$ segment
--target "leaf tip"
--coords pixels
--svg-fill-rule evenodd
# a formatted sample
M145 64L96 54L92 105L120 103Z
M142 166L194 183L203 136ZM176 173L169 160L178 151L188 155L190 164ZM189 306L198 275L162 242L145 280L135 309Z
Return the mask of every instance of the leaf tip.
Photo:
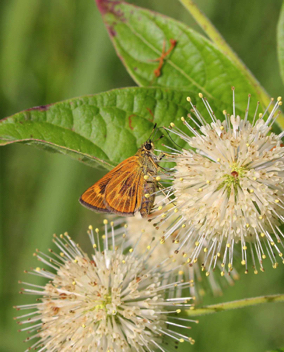
M120 14L115 10L115 6L121 3L121 1L107 0L95 0L98 8L102 15L103 16L108 13L112 13L116 16Z
M109 11L106 9L108 9L107 2L109 1L103 0L95 0L96 3L98 8L102 15L103 15Z
M120 5L124 1L108 0L95 0L98 8L100 12L103 17L108 14L112 14L115 18L116 20L118 19L121 21L125 22L124 14L123 13L121 9L116 8L116 6ZM117 34L115 30L114 31L114 26L116 22L109 19L105 22L105 23L108 30L110 36L113 37Z

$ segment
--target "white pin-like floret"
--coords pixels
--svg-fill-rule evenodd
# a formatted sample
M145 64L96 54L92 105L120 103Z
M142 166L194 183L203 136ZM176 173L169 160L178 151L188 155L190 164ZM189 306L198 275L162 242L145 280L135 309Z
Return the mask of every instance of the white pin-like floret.
M279 115L279 106L282 100L279 96L276 101L272 99L262 114L258 112L259 104L250 119L249 110L251 96L249 95L247 107L243 118L236 114L235 101L235 91L233 87L233 104L232 115L227 114L228 108L218 120L206 99L201 97L210 117L203 117L190 100L188 100L201 127L193 130L190 118L186 123L188 135L176 127L168 130L186 142L188 147L167 157L168 161L175 162L176 166L173 171L173 186L167 189L168 194L173 194L175 198L170 201L179 213L168 213L165 220L161 219L160 223L172 221L165 231L164 238L166 239L174 233L180 244L177 252L193 250L191 257L192 264L203 254L203 269L209 273L220 261L223 271L232 271L234 255L237 247L242 251L238 258L247 270L248 257L250 257L255 271L256 261L263 272L263 261L267 256L272 263L273 267L277 267L278 260L282 260L283 235L280 226L284 219L284 149L281 141L284 131L278 135L272 132L271 128Z
M198 259L199 265L192 265L192 261L191 256L193 253L194 248L187 250L177 251L180 246L180 240L176 237L177 233L173 233L166 240L162 237L167 228L172 222L172 217L178 216L179 210L172 205L167 206L162 202L163 197L159 195L156 199L158 206L153 215L157 219L151 222L142 218L139 213L134 217L123 219L128 225L127 247L136 244L135 249L138 255L145 255L146 251L149 255L147 261L150 266L154 266L158 264L165 263L167 270L170 270L168 277L169 282L176 280L176 278L183 278L185 282L190 283L189 288L190 294L200 300L205 295L208 288L208 284L201 272L206 269L199 270L203 262L207 249L205 246L203 253L201 253ZM239 278L238 272L234 269L230 275L225 275L226 281L219 281L216 273L210 276L209 287L210 291L215 295L221 295L223 289L227 286L226 283L233 285L235 280ZM121 241L121 236L124 232L121 226L121 220L114 222L118 224L115 228L114 234L118 242ZM166 217L166 213L173 211L173 215L166 220L158 227L153 226L153 223L164 216ZM177 291L174 293L179 296L180 292ZM171 270L177 267L179 267L179 270Z
M50 255L37 251L35 255L42 265L29 273L47 278L46 284L37 285L26 282L20 282L24 287L20 293L41 297L35 303L14 307L20 311L32 311L15 318L23 331L28 332L30 336L24 341L31 341L31 345L26 351L33 349L43 351L111 352L118 351L122 352L167 350L167 346L175 345L180 338L193 344L194 340L189 337L186 329L177 332L172 328L177 326L187 328L187 323L193 320L179 318L179 314L183 309L193 306L189 303L190 297L178 297L174 300L169 299L177 289L181 291L189 286L181 280L172 283L164 280L169 275L165 265L147 267L147 255L138 257L135 251L136 245L124 254L124 248L115 245L113 222L110 223L111 229L106 226L108 222L104 220L104 247L102 252L98 249L100 244L96 242L91 225L88 232L94 253L89 257L67 234L54 237L54 241L59 250L60 255L50 249Z

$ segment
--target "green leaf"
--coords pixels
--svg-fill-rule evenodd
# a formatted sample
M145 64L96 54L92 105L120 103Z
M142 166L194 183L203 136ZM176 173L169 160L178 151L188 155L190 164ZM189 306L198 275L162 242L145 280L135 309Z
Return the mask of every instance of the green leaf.
M220 50L225 54L244 75L249 82L254 86L260 100L263 105L266 106L269 104L271 98L252 73L228 44L217 29L214 26L211 22L192 0L179 0L183 5L189 12L197 23L216 46ZM278 124L284 126L284 117L282 113L277 120Z
M182 23L167 17L120 1L96 0L116 50L131 76L140 86L156 86L165 87L188 91L192 91L195 96L200 92L216 105L226 110L231 107L231 85L236 87L236 105L243 113L246 109L248 92L252 95L252 99L257 100L257 90L231 60L211 42ZM164 42L168 51L171 39L178 41L175 47L165 60L159 77L155 76L154 71L158 66L158 62L153 61L161 56Z
M45 106L41 106L23 111L0 121L0 146L19 142L33 145L46 150L66 154L91 166L101 166L110 169L126 158L135 154L137 150L149 137L155 123L159 126L169 126L171 121L181 128L185 128L180 119L181 116L185 116L189 111L190 105L186 100L187 92L180 92L169 89L153 88L128 88L114 90L100 94L76 98ZM156 146L163 144L173 145L167 135ZM197 106L202 112L206 112L202 103L199 99ZM216 112L222 113L213 105Z
M280 15L277 30L277 40L278 58L280 67L280 71L283 83L284 81L284 1L283 1Z

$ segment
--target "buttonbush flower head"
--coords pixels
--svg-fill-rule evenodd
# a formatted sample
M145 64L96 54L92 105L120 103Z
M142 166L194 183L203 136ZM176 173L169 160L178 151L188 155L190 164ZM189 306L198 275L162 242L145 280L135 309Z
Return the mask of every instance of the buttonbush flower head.
M182 278L186 281L190 283L190 295L194 297L198 300L209 290L216 296L222 295L222 288L226 286L223 281L217 280L216 275L211 275L208 282L204 278L201 272L200 267L204 259L204 252L200 255L196 264L192 265L188 265L190 261L191 252L187 252L181 251L176 254L175 253L179 246L179 240L176 239L176 233L171 234L171 236L165 240L159 240L159 233L163 232L170 223L164 222L158 230L151 223L137 214L137 216L115 221L119 225L115 227L114 234L118 241L126 236L127 240L127 245L132 246L136 243L136 252L140 255L150 254L147 260L149 266L154 266L169 258L167 266L168 269L177 267L178 265L180 269L171 271L168 278L169 282L179 280ZM230 275L225 275L228 285L234 285L234 280L240 278L235 268ZM157 203L161 201L161 197L157 197ZM177 290L175 294L180 294Z
M173 208L162 213L160 224L172 218L172 222L163 233L166 240L174 232L180 243L178 250L193 248L190 259L193 264L202 253L203 259L202 268L207 271L207 276L220 260L223 269L221 275L227 270L232 271L234 255L245 267L245 272L248 272L248 257L250 257L255 273L264 270L263 261L268 257L274 268L278 265L277 256L282 261L281 251L283 234L279 226L284 221L284 149L281 141L284 131L278 135L270 131L279 114L278 108L282 103L280 96L275 103L273 99L263 113L258 114L259 102L254 113L253 119L249 120L250 95L244 116L236 115L234 88L233 90L233 111L231 115L224 111L224 118L218 119L206 99L199 94L206 108L211 122L205 119L188 98L191 105L193 114L181 119L188 130L188 133L181 130L172 123L168 130L186 143L186 149L178 150L171 149L168 160L176 163L173 173L173 184L164 191L168 193L167 199L174 193ZM240 250L236 254L236 245Z
M170 283L164 281L168 271L162 271L166 264L147 268L147 256L137 257L135 248L131 248L123 255L124 246L116 247L114 236L111 236L111 247L108 242L108 225L105 219L104 247L100 249L99 230L93 231L91 226L88 232L94 252L90 258L67 234L54 237L54 241L60 252L49 251L49 256L37 250L34 256L49 269L38 267L29 273L46 278L48 282L43 286L24 282L20 282L25 286L20 293L40 296L36 303L14 307L15 309L29 312L16 318L21 326L25 326L19 331L26 331L31 334L25 341L36 340L29 349L38 349L42 351L106 351L146 351L163 350L164 345L170 348L181 342L187 341L191 344L195 342L187 333L189 328L185 324L192 320L178 317L183 308L191 306L191 297L179 298L173 297L174 291L189 287L182 280ZM115 233L112 225L110 232ZM178 332L173 329L178 326Z

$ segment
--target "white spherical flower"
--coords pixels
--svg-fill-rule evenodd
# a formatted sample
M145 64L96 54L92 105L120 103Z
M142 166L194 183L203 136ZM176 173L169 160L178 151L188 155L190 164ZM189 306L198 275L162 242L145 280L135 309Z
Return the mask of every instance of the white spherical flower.
M257 115L257 109L251 122L248 118L250 97L245 115L243 119L235 113L235 101L233 93L233 114L229 115L224 111L225 118L220 120L215 116L207 100L200 94L211 120L208 124L189 98L195 117L188 115L189 119L181 118L189 131L188 135L171 124L169 130L187 143L188 149L174 150L167 160L177 163L174 169L173 185L166 190L167 194L174 193L173 208L164 212L160 223L172 219L172 223L165 231L164 238L170 237L172 233L178 231L176 238L180 241L180 245L177 251L192 249L190 261L195 262L202 253L203 257L202 267L207 270L207 276L215 268L220 258L223 269L222 276L227 266L229 273L232 269L236 244L240 245L241 255L241 262L247 270L248 255L252 258L254 272L258 273L256 263L258 261L261 272L264 270L263 261L268 255L274 268L277 266L277 256L283 257L279 244L283 247L282 241L283 235L280 226L284 219L284 149L281 141L284 131L278 135L271 132L271 128L279 114L278 109L282 102L280 97L273 104L273 98L264 113Z
M14 307L18 310L33 310L17 318L19 325L30 325L21 329L32 334L25 341L36 340L29 349L38 349L42 351L101 351L107 352L120 351L146 351L163 350L164 345L170 346L185 341L194 343L193 339L187 336L188 327L184 324L191 320L184 318L179 318L178 314L185 308L190 307L191 297L181 298L172 298L174 291L189 287L181 280L173 283L165 282L166 271L163 272L163 265L147 268L147 256L136 257L136 250L131 247L127 254L123 254L123 247L116 247L114 237L111 237L111 248L108 243L107 221L105 220L104 248L100 249L99 238L95 241L94 234L91 226L88 233L95 253L90 257L66 234L54 237L54 242L61 252L58 254L50 249L50 256L38 251L36 255L39 261L50 267L50 271L38 267L29 273L49 279L48 283L44 286L21 282L27 287L22 289L21 293L38 295L42 297L36 303ZM179 332L171 329L179 326ZM98 228L94 233L99 233Z
M222 289L226 287L226 283L230 285L234 285L234 280L239 279L239 275L235 269L225 276L226 282L218 280L216 275L211 275L208 282L201 273L200 266L203 262L205 253L201 253L196 264L189 264L192 250L188 252L181 251L176 254L175 252L179 247L179 240L176 238L177 232L171 234L171 236L165 240L160 240L160 234L164 232L170 223L165 222L157 229L146 219L141 217L139 213L134 216L123 220L116 220L121 226L116 226L114 234L117 238L121 238L124 234L128 235L126 244L130 246L136 244L135 248L138 255L150 254L147 260L149 266L155 266L167 259L167 269L174 268L179 265L180 270L173 270L167 279L171 281L183 278L185 281L190 283L190 294L199 301L208 291L213 293L216 297L222 295ZM162 197L157 197L158 204ZM153 215L156 216L158 212L154 212Z

